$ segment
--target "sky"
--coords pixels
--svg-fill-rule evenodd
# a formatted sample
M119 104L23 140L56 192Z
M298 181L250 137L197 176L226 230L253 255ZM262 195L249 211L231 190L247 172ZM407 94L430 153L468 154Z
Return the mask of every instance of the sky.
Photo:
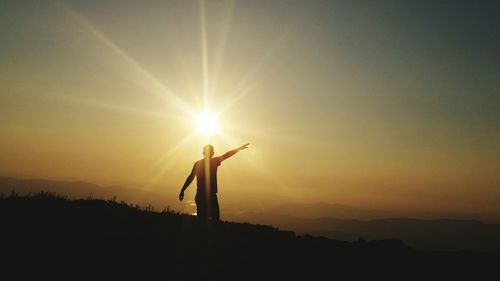
M361 207L394 210L440 210L466 212L500 212L500 6L497 1L121 1L0 1L0 174L9 176L80 180L106 185L121 185L157 192L175 198L205 144L212 143L218 155L249 141L250 147L224 162L219 169L219 197L222 204L257 206L287 203L336 203ZM192 115L207 110L216 114L220 125L218 133L208 136L197 131ZM194 183L185 196L192 198L195 192Z

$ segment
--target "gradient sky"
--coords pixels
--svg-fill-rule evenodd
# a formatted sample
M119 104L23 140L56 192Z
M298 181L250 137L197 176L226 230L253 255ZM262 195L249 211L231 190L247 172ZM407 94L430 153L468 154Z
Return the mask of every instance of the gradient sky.
M219 187L221 203L256 205L295 202L315 202L338 203L368 208L484 212L500 212L500 6L496 1L155 1L0 1L0 174L15 176L83 180L105 185L118 184L160 192L175 198L195 160L201 157L202 146L209 140L218 154L249 141L251 148L224 162L219 171ZM195 131L190 115L205 107L219 113L223 134L206 139ZM192 197L195 189L191 186L186 196Z

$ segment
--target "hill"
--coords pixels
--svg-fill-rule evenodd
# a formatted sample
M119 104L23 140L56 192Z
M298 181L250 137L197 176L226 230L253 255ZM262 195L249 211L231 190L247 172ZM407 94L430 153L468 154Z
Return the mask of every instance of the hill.
M48 193L40 193L32 196L1 196L0 201L1 240L3 245L1 253L3 270L1 274L9 280L16 279L99 279L134 279L145 280L150 278L172 280L289 280L343 277L354 279L373 277L408 279L467 277L473 278L492 273L500 260L500 253L458 252L427 252L414 250L398 240L383 240L348 242L309 236L297 236L292 232L284 231L268 226L222 222L214 225L200 222L194 217L165 210L161 212L135 208L123 203L95 199L71 200Z
M393 218L365 220L331 218L333 217L313 218L302 218L274 213L256 213L249 212L237 214L239 216L228 216L232 220L256 223L271 224L286 229L292 229L302 234L310 234L328 237L327 238L354 241L362 237L366 239L383 239L396 238L417 249L426 250L434 250L453 251L464 250L485 251L500 250L500 224L484 223L477 220L437 219Z
M223 218L231 221L273 225L285 229L295 231L300 234L311 234L340 240L357 241L360 237L371 240L390 239L397 238L413 248L425 250L444 250L448 251L467 250L483 251L500 250L500 224L486 223L477 220L451 219L422 219L402 217L396 213L362 209L338 204L289 204L281 206L271 206L263 212L239 211L233 211L223 205ZM5 177L0 177L0 194L8 195L14 190L21 194L37 193L43 190L74 198L89 198L106 199L119 198L115 201L124 201L132 205L150 206L160 210L169 204L175 206L173 202L166 196L153 192L117 186L106 187L80 181L62 181L35 179L21 179ZM452 217L459 217L457 213Z
M117 198L118 201L125 201L129 203L141 205L142 206L149 205L153 206L157 209L163 209L173 202L167 196L155 192L120 186L101 186L96 184L83 181L69 181L38 179L24 179L0 176L0 194L8 195L14 190L20 194L36 193L42 191L55 193L63 196L67 196L73 198L84 198L91 197L99 199L108 199Z

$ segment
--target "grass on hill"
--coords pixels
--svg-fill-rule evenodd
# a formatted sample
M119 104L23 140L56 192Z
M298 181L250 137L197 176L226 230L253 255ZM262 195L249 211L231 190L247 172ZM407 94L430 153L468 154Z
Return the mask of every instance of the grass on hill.
M499 260L499 255L479 253L423 252L411 249L398 240L365 241L349 242L309 236L296 236L293 232L285 231L269 226L224 222L216 224L201 222L195 217L168 210L156 211L150 207L142 208L113 200L104 200L91 198L72 199L47 192L23 195L13 192L10 196L0 196L0 211L3 270L1 275L12 275L18 279L44 278L59 279L139 279L160 278L166 280L259 280L305 279L331 277L341 277L360 278L378 276L411 279L415 277L436 276L449 277L455 275L477 277L478 273L488 272Z

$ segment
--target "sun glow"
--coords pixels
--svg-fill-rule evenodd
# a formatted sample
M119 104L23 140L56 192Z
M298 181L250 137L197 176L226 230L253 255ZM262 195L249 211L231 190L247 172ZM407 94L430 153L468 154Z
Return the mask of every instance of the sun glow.
M209 60L206 5L208 1L199 0L200 16L200 35L201 67L199 84L195 84L196 77L185 76L189 88L198 98L198 103L194 107L168 85L158 78L121 47L103 33L87 19L67 5L57 2L60 7L78 24L78 30L85 32L93 38L95 42L109 51L124 65L128 66L131 73L131 81L137 82L144 90L160 99L167 104L173 106L176 111L172 111L169 107L168 113L111 103L98 100L81 100L84 104L105 109L160 118L162 122L166 120L172 124L180 124L190 126L193 130L175 143L164 144L168 148L151 167L159 173L151 178L149 189L166 174L187 148L192 149L191 144L195 141L206 143L216 143L227 149L239 144L240 133L246 135L244 142L250 137L279 137L281 141L284 136L272 134L259 130L250 130L241 124L233 125L227 122L219 123L218 116L222 117L226 121L230 121L225 113L239 103L253 91L260 83L262 77L267 77L262 71L267 63L272 57L283 36L278 36L276 41L272 44L261 58L256 59L256 64L250 66L248 70L235 80L233 89L228 94L229 99L224 99L222 104L218 104L216 114L209 110L209 105L214 103L214 97L218 90L218 78L222 76L227 38L231 20L234 1L229 1L230 7L224 21L223 31L213 60ZM272 179L271 183L277 187L287 189L285 184L263 170L255 170L267 178ZM74 103L74 98L67 98L69 102ZM185 74L197 72L185 70ZM260 167L251 161L252 166ZM214 67L208 64L213 61Z
M204 135L212 135L218 132L219 130L219 124L217 119L215 115L207 111L203 112L202 112L194 114L193 119L198 131Z

